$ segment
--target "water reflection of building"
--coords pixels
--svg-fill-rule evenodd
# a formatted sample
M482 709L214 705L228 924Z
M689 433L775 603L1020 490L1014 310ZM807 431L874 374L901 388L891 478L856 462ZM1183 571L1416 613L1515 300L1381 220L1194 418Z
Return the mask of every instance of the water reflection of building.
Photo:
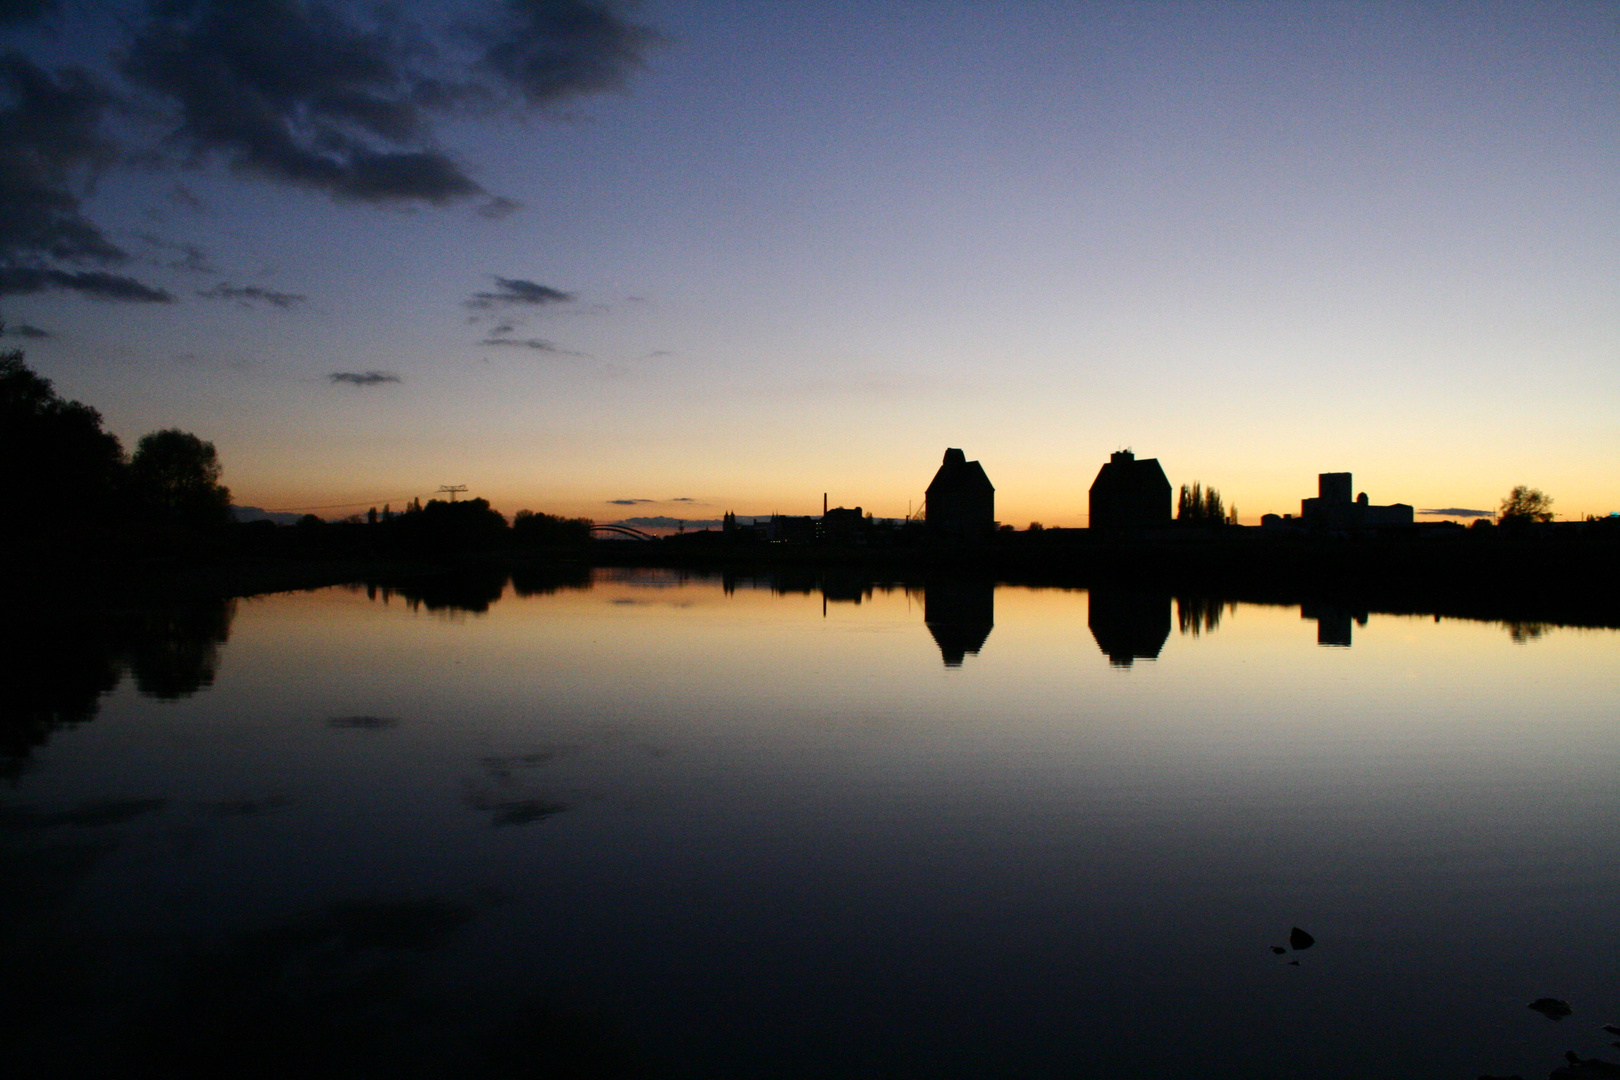
M1089 596L1088 625L1099 648L1115 667L1130 667L1136 659L1157 659L1170 634L1171 622L1171 597L1165 593L1112 586L1092 587Z
M945 667L960 667L966 654L977 654L985 643L993 627L994 603L994 583L988 580L932 580L925 585L924 600L924 619L927 627L940 649Z
M1366 627L1369 615L1366 611L1353 612L1347 608L1326 604L1301 604L1301 618L1317 620L1317 644L1321 646L1349 648L1352 644L1352 624Z

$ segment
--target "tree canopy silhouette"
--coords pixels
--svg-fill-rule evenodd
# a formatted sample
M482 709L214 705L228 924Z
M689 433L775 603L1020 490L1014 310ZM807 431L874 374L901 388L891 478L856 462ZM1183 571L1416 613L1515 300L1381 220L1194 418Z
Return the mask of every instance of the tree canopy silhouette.
M1510 493L1501 503L1498 518L1501 525L1517 525L1550 522L1554 516L1550 508L1554 500L1538 489L1520 485L1514 487Z
M49 381L26 367L21 350L0 352L0 483L13 499L13 512L0 516L0 539L81 532L114 511L124 464L123 450L116 436L103 430L101 414L85 404L60 398Z
M133 490L143 510L162 521L185 528L206 529L218 527L230 521L230 491L219 482L223 470L214 445L192 434L176 429L165 429L142 437L130 462L130 474Z
M1227 518L1221 495L1215 487L1204 489L1200 482L1194 482L1190 487L1184 483L1180 488L1176 518L1179 522L1196 524L1215 525L1225 523Z
M577 545L587 542L590 538L591 520L586 518L571 518L520 509L514 517L511 527L513 538L519 543L533 545Z

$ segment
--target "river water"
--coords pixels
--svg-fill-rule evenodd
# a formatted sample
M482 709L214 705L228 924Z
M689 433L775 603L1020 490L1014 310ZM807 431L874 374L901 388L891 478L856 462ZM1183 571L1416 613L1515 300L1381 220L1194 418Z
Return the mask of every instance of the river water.
M1620 1022L1620 632L1187 600L1149 592L1040 590L952 580L893 587L807 575L802 581L601 570L572 577L341 588L220 603L40 619L11 655L0 829L6 1009L28 1032L12 1049L29 1074L659 1077L1544 1077L1569 1051L1620 1059L1600 1025ZM1573 1015L1557 1021L1526 1007L1543 996L1569 1001ZM1294 926L1316 943L1289 947Z

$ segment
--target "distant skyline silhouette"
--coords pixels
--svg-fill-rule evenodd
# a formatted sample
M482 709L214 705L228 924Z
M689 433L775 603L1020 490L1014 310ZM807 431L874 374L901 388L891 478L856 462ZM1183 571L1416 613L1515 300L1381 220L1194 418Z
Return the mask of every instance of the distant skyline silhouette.
M1613 5L1552 2L1473 5L1026 3L561 3L237 4L200 0L161 22L143 0L11 5L1 22L0 173L0 346L18 345L66 397L93 404L127 446L145 432L178 427L216 445L238 503L273 510L396 503L459 483L507 514L528 506L566 516L683 517L816 513L822 499L898 519L920 500L943 446L965 448L995 482L997 521L1083 527L1097 464L1124 448L1161 461L1171 482L1214 484L1247 522L1293 510L1318 473L1353 468L1361 489L1420 508L1489 509L1519 483L1550 493L1565 518L1619 511L1620 269L1616 253L1620 42Z

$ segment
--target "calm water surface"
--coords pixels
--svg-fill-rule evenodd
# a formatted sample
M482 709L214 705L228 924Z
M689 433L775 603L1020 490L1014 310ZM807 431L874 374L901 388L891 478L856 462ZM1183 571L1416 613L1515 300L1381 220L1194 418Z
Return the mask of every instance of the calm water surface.
M219 1070L219 1075L790 1077L1544 1077L1568 1050L1602 1055L1620 1011L1620 633L1170 600L1168 596L1012 588L957 582L888 589L847 582L785 591L762 582L600 570L592 580L520 590L498 581L430 594L344 588L168 613L116 612L122 630L50 623L33 636L36 671L0 800L6 1006L30 1031L18 1052L37 1076L89 1066L126 1074ZM1575 1015L1555 1023L1525 1008L1543 995L1568 999ZM1297 924L1318 939L1310 950L1274 954Z

